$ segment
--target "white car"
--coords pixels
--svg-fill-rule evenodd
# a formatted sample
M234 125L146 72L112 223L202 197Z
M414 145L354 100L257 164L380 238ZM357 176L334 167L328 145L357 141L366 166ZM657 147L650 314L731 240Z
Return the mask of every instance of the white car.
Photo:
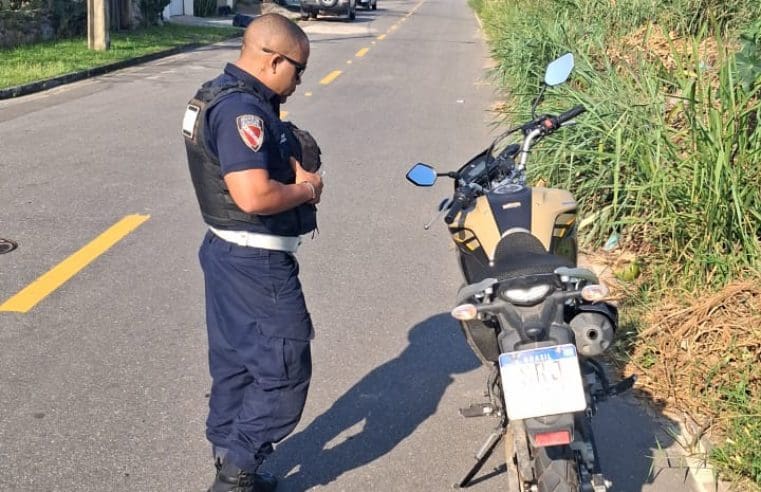
M356 0L300 0L301 16L302 20L306 20L309 18L316 19L318 14L339 15L346 15L349 21L353 21L356 17Z

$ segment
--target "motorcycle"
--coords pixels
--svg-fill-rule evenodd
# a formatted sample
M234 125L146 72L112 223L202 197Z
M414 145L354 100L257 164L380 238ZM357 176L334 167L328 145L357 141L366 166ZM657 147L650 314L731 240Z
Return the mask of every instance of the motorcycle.
M577 267L577 203L569 191L526 185L526 166L531 148L545 137L574 123L573 119L587 111L582 105L558 115L535 113L547 89L566 82L574 66L573 54L565 54L548 65L540 92L533 103L531 120L498 136L491 145L455 172L438 173L430 164L418 163L407 172L407 180L418 186L433 186L440 176L454 179L454 195L440 204L439 211L456 246L458 262L466 282L459 290L451 315L459 321L468 344L483 364L490 369L485 395L489 402L474 404L459 411L464 417L493 416L500 421L476 455L476 462L456 486L466 488L500 442L504 442L508 491L604 491L611 486L601 472L591 424L598 403L633 387L635 375L611 385L600 362L595 359L611 347L618 322L617 308L605 300L608 290L590 270ZM523 136L519 143L512 143L511 136L519 132Z

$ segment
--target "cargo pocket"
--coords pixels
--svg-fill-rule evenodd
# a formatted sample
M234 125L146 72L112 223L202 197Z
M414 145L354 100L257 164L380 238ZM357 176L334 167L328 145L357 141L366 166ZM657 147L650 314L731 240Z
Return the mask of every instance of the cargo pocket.
M286 338L296 340L310 340L313 336L313 327L310 314L307 309L298 275L299 269L295 259L291 254L279 252L271 256L269 268L273 289L269 309L271 314L264 319L258 320L257 324L261 333L266 336Z

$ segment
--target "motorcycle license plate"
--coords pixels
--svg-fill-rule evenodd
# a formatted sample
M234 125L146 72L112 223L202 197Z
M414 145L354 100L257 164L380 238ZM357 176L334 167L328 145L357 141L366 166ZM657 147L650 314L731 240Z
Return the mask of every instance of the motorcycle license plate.
M500 354L499 361L502 384L505 397L506 409L509 419L522 419L580 411L586 409L586 401L575 346L571 344L561 345Z

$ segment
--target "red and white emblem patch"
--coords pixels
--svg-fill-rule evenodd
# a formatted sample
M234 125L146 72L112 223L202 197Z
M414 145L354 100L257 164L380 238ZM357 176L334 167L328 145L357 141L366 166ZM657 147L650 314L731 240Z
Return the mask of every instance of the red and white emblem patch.
M256 153L262 146L264 139L264 129L262 119L256 115L246 114L237 117L236 121L238 130L241 138L244 143Z

